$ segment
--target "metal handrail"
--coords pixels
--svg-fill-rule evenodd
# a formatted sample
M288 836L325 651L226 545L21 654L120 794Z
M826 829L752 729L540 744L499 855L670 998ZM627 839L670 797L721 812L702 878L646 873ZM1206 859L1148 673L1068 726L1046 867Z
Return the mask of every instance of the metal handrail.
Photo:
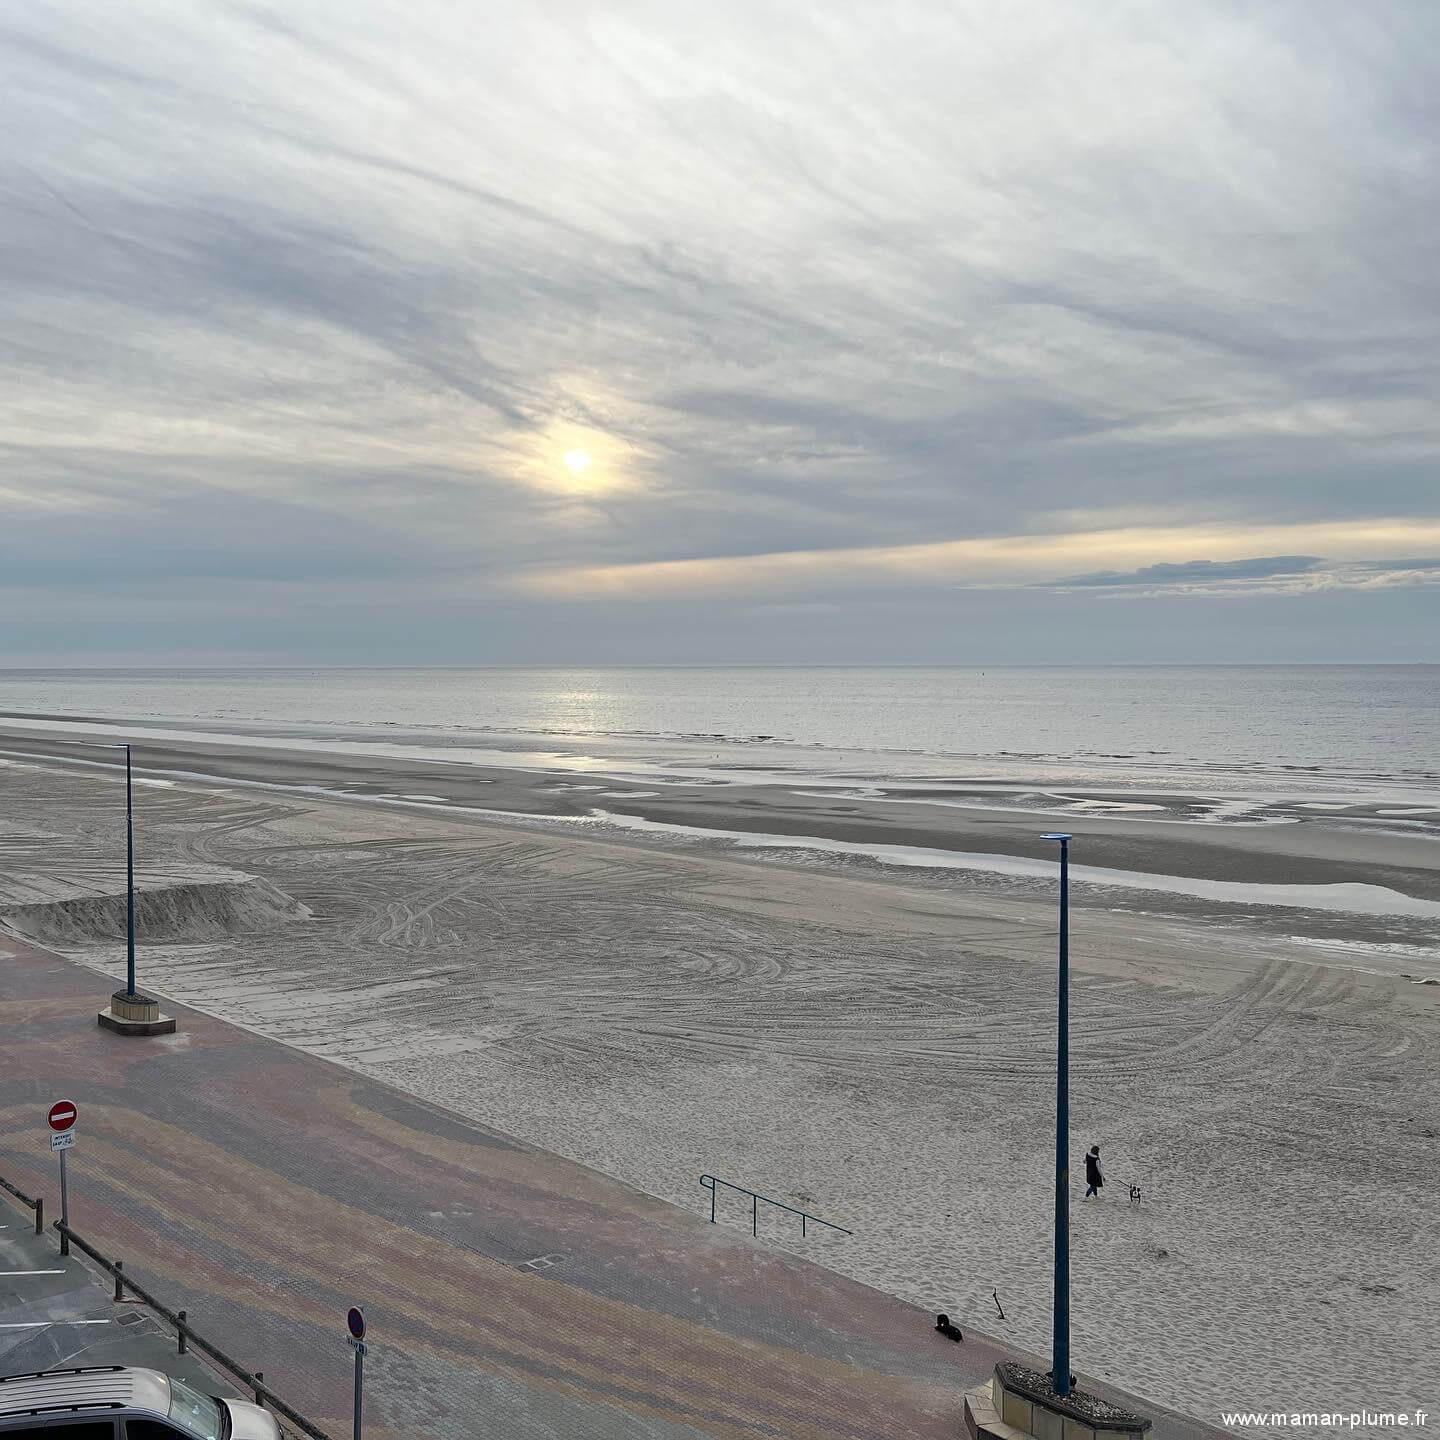
M812 1221L847 1235L853 1235L852 1231L805 1211L750 1190L746 1187L703 1173L699 1183L711 1191L711 1224L716 1223L716 1186L722 1185L752 1197L752 1235L758 1236L758 1203L762 1200L771 1205L798 1215L802 1218L802 1238L806 1233L806 1221Z
M0 1187L14 1196L34 1212L35 1235L42 1235L44 1228L43 1212L44 1208L44 1197L32 1198L0 1176Z
M129 1290L176 1330L180 1354L186 1353L187 1344L191 1343L222 1366L251 1390L257 1404L267 1403L311 1440L331 1440L327 1434L283 1401L264 1381L262 1372L251 1373L218 1348L203 1338L188 1324L185 1311L173 1312L143 1287L125 1274L123 1262L111 1261L86 1241L61 1219L52 1223L54 1229L115 1278L114 1298L117 1303L124 1298L124 1291Z

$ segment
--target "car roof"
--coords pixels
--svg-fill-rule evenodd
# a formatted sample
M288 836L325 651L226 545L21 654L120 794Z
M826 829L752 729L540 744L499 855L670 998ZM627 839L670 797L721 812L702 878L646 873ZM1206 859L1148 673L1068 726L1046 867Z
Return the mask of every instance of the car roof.
M43 1411L61 1411L69 1409L115 1409L132 1408L165 1416L169 1410L170 1390L168 1377L156 1370L110 1366L62 1370L0 1377L0 1417Z

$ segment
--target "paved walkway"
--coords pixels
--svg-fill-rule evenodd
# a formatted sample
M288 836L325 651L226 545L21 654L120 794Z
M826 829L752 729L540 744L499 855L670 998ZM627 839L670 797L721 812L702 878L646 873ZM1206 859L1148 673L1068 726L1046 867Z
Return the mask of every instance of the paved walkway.
M104 977L30 946L0 938L0 987L7 1009L0 1097L0 1172L58 1212L58 1186L43 1119L49 1102L65 1097L79 1105L78 1144L70 1153L73 1226L191 1319L199 1330L265 1378L335 1437L349 1433L350 1355L343 1338L346 1307L363 1303L371 1326L366 1436L371 1440L469 1440L469 1436L671 1440L766 1436L800 1440L952 1440L962 1432L962 1391L988 1375L1000 1351L975 1338L957 1346L933 1334L931 1317L906 1304L697 1218L600 1175L254 1034L177 1006L179 1035L130 1041L98 1029L94 1016L111 987ZM1173 1417L1157 1416L1155 1440L1194 1440L1215 1433Z

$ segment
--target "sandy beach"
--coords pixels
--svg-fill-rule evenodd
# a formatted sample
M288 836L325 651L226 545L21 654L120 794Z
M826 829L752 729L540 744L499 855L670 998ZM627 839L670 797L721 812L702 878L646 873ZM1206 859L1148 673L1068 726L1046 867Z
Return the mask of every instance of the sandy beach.
M1075 1203L1075 1366L1214 1424L1222 1408L1426 1408L1440 1390L1440 1207L1433 1181L1440 1164L1440 988L1433 948L1436 840L1361 805L1299 819L1314 798L1273 796L1244 823L1193 823L1196 796L1035 796L1000 787L889 797L688 782L660 785L523 768L449 766L263 745L147 740L139 791L143 982L162 993L391 1082L699 1211L705 1171L803 1206L856 1232L849 1238L762 1219L762 1238L1038 1352L1048 1345L1055 900L1041 873L885 863L857 851L754 851L680 830L626 829L593 813L736 834L764 832L1046 862L1037 834L1062 816L1088 866L1251 889L1184 893L1107 881L1077 885L1074 939L1074 1144L1102 1143L1109 1183L1102 1202ZM116 779L28 726L0 738L0 924L113 975L123 968L123 854ZM1311 886L1370 910L1307 905L1265 887ZM721 1221L748 1226L749 1208L720 1199ZM1160 809L1097 814L1105 799Z

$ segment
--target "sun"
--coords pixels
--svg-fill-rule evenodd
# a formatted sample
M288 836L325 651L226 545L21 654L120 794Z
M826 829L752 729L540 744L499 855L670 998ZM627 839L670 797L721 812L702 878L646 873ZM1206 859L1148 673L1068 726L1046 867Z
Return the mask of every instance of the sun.
M539 490L566 497L580 507L597 497L636 488L635 464L645 456L629 439L622 440L598 427L558 417L537 431L516 432L511 446L515 478Z

